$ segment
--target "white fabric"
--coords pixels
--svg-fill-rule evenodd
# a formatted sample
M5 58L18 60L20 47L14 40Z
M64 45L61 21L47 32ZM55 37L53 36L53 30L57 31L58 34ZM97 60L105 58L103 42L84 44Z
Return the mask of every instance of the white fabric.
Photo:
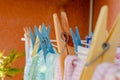
M84 47L80 46L78 46L78 52L77 53L78 57L82 60L86 60L86 59L88 55L89 48Z

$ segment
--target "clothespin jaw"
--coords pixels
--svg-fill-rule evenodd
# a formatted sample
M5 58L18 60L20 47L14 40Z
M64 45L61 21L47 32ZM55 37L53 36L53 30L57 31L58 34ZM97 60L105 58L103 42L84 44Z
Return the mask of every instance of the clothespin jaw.
M87 48L91 47L89 46L90 42L91 44L92 36L86 36L86 44L89 44L87 45L86 46Z
M120 35L118 34L120 30L120 14L118 17L115 22L115 23L112 28L107 38L106 37L106 30L107 16L106 18L107 12L107 7L105 6L101 9L101 13L98 20L98 23L97 23L94 35L90 49L90 55L88 57L86 62L87 66L86 65L83 71L83 73L81 79L82 80L86 80L91 79L92 75L94 71L94 70L99 63L106 62L112 62L110 63L114 62L115 57L116 53L116 50L118 45L118 41L120 37ZM98 44L97 41L97 40L99 40ZM97 48L97 50L94 49Z
M69 42L73 40L69 40L67 43L67 48L65 47L66 43L66 41L61 39L63 38L60 36L64 36L64 33L70 36L69 26L67 16L65 12L61 12L61 23L60 20L59 20L57 15L55 12L53 15L54 24L55 28L56 37L58 49L58 52L61 53L60 58L60 65L62 74L62 78L64 74L64 61L67 55L68 55L68 50L70 52L69 55L75 55L73 44L71 47L71 43L73 42ZM68 39L73 39L71 37ZM65 39L67 38L65 37L64 37Z
M35 31L35 27L37 27L35 24L34 29L34 34L36 38L37 36L37 32Z
M37 29L36 31L37 27L37 26L34 27L34 31L36 34L36 40L32 54L32 58L36 53L40 53L38 52L42 49L41 48L37 34ZM41 31L41 24L39 27L39 31Z
M40 41L40 45L42 50L43 50L44 54L43 53L44 57L45 63L46 61L46 57L49 52L53 54L55 54L55 52L54 51L51 43L48 35L49 35L44 25L42 25L42 31L40 33L39 31L36 27L36 29L38 37ZM49 30L48 29L48 31L49 31Z
M42 32L41 30L42 34L43 34L47 37L49 38L50 30L50 26L49 26L46 28L45 24L42 24Z
M76 32L74 35L74 33L72 29L71 27L70 29L70 33L71 31L72 38L74 45L75 51L78 52L78 46L82 46L80 35L78 29L78 27L75 28Z
M61 37L60 36L63 31L62 31L60 22L56 13L54 13L53 16L54 25L55 29L56 39L57 41L58 51L60 53L60 64L62 76L63 79L64 71L64 62L65 58L67 55L67 50L65 48L63 53L62 54L61 52L61 51L63 47L65 44L61 39Z
M37 52L38 54L41 49L41 45L38 38L37 33L38 30L36 29L38 29L37 26L34 26L34 31L36 35L36 40L32 54L33 57ZM44 31L45 30L49 36L50 32L50 26L48 27L47 28L48 29L44 29L43 28L44 25L44 28L46 28L45 25L43 23L41 27L41 24L39 27L39 31L43 34L44 34ZM42 33L42 32L43 32L43 33Z
M102 46L103 44L106 40L106 35L105 37L106 33L107 19L108 10L107 6L103 6L101 9L97 22L95 29L93 38L92 39L90 47L89 54L87 58L86 63L87 64L91 61L97 56L99 55L99 52L100 54L103 50ZM101 63L102 59L102 57L101 57L95 61L93 61L95 62L87 66L85 65L84 69L83 70L82 75L80 79L81 80L91 80L93 72L94 72L94 70L99 63Z
M119 32L120 30L120 13L116 20L113 26L112 27L112 28L106 40L106 41L110 46L109 50L107 50L103 57L103 60L101 61L106 62L112 62L113 64L115 57L117 48L120 36Z
M41 46L39 45L41 45L39 41L39 39L37 35L38 34L37 31L40 31L41 33L42 28L41 30L41 26L40 24L39 29L36 27L34 27L34 31L35 31L37 37L36 38L36 42L37 52L38 54L41 49Z
M46 30L47 30L48 36L50 36L50 26L48 26Z
M35 34L33 34L32 30L29 26L30 34L30 36L32 44L33 49L34 47L34 43L35 45L36 38Z
M73 47L72 37L70 33L70 29L67 16L65 12L63 11L61 11L61 24L62 24L61 28L63 32L64 34L64 32L68 34L69 36L69 40L67 44L68 44L66 49L68 49L69 53L69 55L76 55L74 51L74 45ZM65 41L65 43L66 43L66 42Z

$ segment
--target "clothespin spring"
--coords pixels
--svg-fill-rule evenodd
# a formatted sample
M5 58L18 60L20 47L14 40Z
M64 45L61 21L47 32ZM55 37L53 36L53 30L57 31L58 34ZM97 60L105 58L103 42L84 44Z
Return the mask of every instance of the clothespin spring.
M42 44L43 42L46 48L44 48L44 51L47 51L48 40L49 39L46 38L42 39Z
M98 59L110 48L110 44L108 43L103 43L102 47L103 49L103 53L102 51L99 55L89 62L85 64L85 66L89 66L90 65L96 61Z
M61 53L63 53L66 47L68 53L67 43L69 42L70 37L68 33L64 32L62 32L60 38L61 36L61 40L65 42L65 44L61 51Z

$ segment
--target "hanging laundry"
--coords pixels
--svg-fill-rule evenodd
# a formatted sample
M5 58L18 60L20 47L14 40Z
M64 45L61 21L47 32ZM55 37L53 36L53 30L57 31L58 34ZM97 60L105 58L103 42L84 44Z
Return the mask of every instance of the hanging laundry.
M60 56L59 56L56 61L55 65L54 76L54 80L62 80L62 74L60 66Z
M120 66L110 63L103 63L99 65L98 65L93 75L92 80L120 80L120 73L119 69L120 71ZM118 74L119 74L119 75L118 76Z
M120 47L117 47L116 55L115 60L115 64L120 65Z
M29 39L29 34L27 32L24 34L25 42L25 48L26 58L26 62L24 72L24 80L26 80L28 72L29 72L30 66L32 62L32 56L31 58L32 50L32 45L30 37Z
M64 80L80 80L80 77L82 73L82 71L84 67L85 61L84 60L80 60L77 56L74 56L68 55L65 60L65 65L64 76Z
M41 48L41 49L34 57L33 55L32 63L29 70L28 75L26 80L54 80L54 69L56 60L58 55L55 49L53 49L53 48L50 41L49 36L49 30L46 29L44 24L43 26L42 24L42 30L40 33L36 26L35 29L34 27L36 34L37 32L38 39L39 37L39 41L40 43L39 44ZM50 29L49 27L48 29Z
M81 60L86 60L88 55L89 49L89 48L84 47L80 46L76 47L78 48L78 52L76 52L78 56Z
M46 57L46 62L45 62L43 54L45 53L41 50L39 53L34 56L32 64L30 68L30 71L29 71L27 80L55 80L53 79L54 77L54 68L57 56L57 54L53 54L49 53L48 54Z

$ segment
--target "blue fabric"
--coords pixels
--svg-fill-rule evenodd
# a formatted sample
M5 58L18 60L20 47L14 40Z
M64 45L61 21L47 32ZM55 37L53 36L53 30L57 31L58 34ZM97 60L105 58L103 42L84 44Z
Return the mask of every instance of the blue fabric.
M27 80L28 73L32 62L32 58L29 58L27 61L26 66L25 64L24 75L24 80Z
M38 53L40 54L36 54L33 58L31 66L29 70L29 72L26 80L53 80L54 78L54 68L55 64L58 54L47 53L49 54L46 56L46 64L44 58L44 57L43 53L44 54L42 50Z

